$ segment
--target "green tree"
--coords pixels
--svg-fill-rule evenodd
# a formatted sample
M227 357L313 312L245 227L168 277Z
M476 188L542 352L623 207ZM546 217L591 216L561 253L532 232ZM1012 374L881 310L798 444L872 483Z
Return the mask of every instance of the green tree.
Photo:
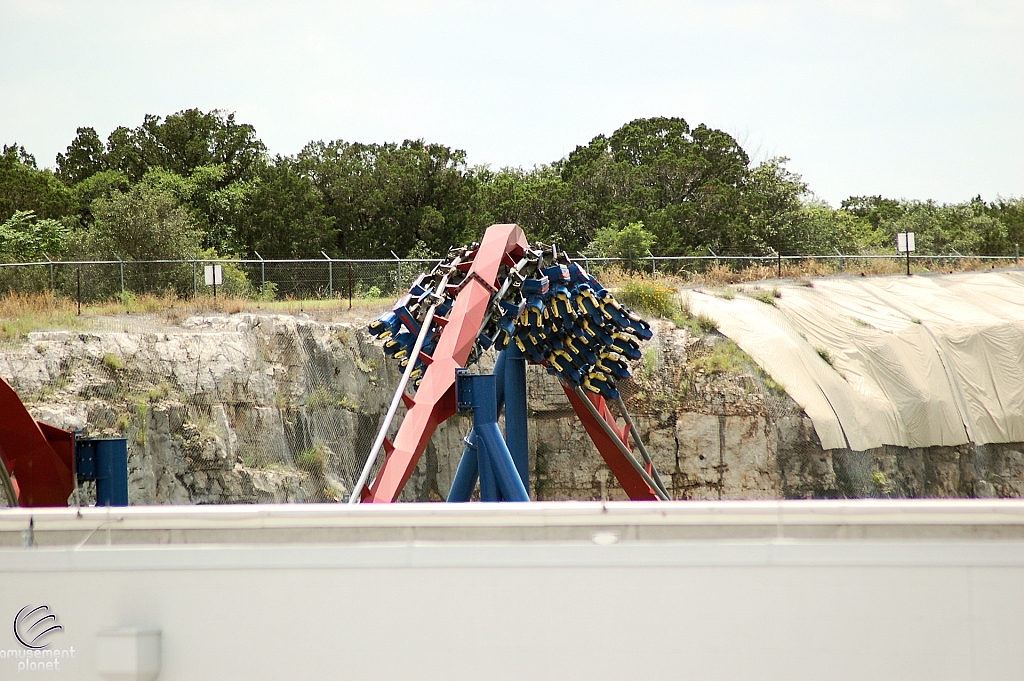
M478 235L478 181L465 165L465 152L440 145L408 140L400 144L362 144L339 141L310 143L298 156L299 171L311 180L323 198L326 214L334 218L337 242L333 252L347 257L388 257L392 251L405 254L419 240L436 252L447 252L449 247L470 241Z
M65 154L58 153L56 159L57 175L67 186L73 186L85 180L98 173L108 170L106 150L102 141L94 128L90 127L79 127L76 131L76 136L67 149Z
M232 237L235 251L251 254L257 253L268 258L319 258L321 250L333 250L336 242L335 217L326 214L322 197L310 178L301 173L295 160L279 156L269 165L264 168L240 211L236 230Z
M988 205L986 212L989 216L996 219L1003 224L1006 230L1006 253L1011 253L1015 245L1019 247L1024 241L1024 199L1017 199L1012 198L1000 198L996 201Z
M642 259L651 256L651 248L657 241L656 237L645 229L643 222L634 222L621 229L609 227L599 229L597 235L585 251L589 257L612 257L622 259L626 268L635 271L642 268Z
M607 137L599 134L585 147L578 147L564 160L556 165L564 182L571 184L572 210L580 224L578 231L589 241L601 227L640 221L657 237L661 252L670 255L702 251L707 246L728 245L743 215L740 209L740 198L748 172L749 158L737 142L726 133L702 125L692 129L683 118L652 118L634 120Z
M115 129L108 138L105 155L107 167L124 171L133 182L140 180L147 173L156 168L163 168L182 176L190 176L198 167L224 165L224 171L219 181L223 185L255 178L265 161L266 147L257 137L253 126L235 121L235 114L217 110L203 112L197 109L188 109L163 118L147 113L141 126L133 129L122 127Z
M204 246L224 253L236 250L237 241L235 234L241 215L245 211L256 181L236 181L224 185L226 169L223 164L208 166L198 166L186 177L164 168L154 168L143 177L142 181L170 192L185 206L190 210L194 224L204 235Z
M72 193L76 200L77 206L77 218L80 225L86 229L93 224L92 205L97 198L108 198L113 191L127 191L130 185L127 175L119 170L104 170L90 175L76 184L72 189Z
M0 221L5 221L20 211L31 211L41 219L57 219L73 213L75 208L74 195L48 170L40 170L36 166L34 157L26 152L24 147L13 145L4 145L3 152L0 156Z
M894 219L881 221L881 227L889 238L889 243L894 247L896 234L900 232L914 232L917 251L923 254L945 255L955 252L965 255L993 255L1006 254L1010 248L1004 223L988 214L986 205L979 200L958 204L938 204L933 201L915 201L902 203L903 212Z
M751 171L745 183L743 201L748 222L734 235L732 247L742 252L753 254L764 254L776 252L788 255L816 252L818 244L808 243L803 200L808 194L807 186L800 176L785 169L786 157L767 159Z
M33 211L17 211L9 218L0 224L0 261L11 262L28 262L41 261L48 257L59 257L68 245L68 230L61 221L50 219L37 219Z
M144 183L137 183L125 191L113 190L108 197L100 197L93 202L92 209L95 221L86 238L86 249L90 255L106 259L117 257L126 260L183 259L195 257L200 251L201 235L194 225L190 214L169 191Z
M570 250L578 250L586 245L592 235L582 223L574 206L572 186L562 180L560 173L551 165L542 165L528 171L517 168L504 168L496 173L485 167L474 168L473 172L478 182L480 201L478 223L482 228L495 223L516 223L524 229L530 238L559 245Z
M867 219L874 229L879 229L883 220L890 221L897 219L905 210L902 202L892 199L887 199L877 195L873 196L852 196L842 202L841 209L857 217Z

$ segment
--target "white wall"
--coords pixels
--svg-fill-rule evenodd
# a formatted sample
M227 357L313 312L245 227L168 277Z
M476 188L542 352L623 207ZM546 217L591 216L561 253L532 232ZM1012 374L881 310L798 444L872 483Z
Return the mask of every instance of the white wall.
M621 679L625 678L832 679L1009 679L1024 676L1024 542L1013 539L840 540L712 539L681 541L625 541L605 546L589 542L399 542L387 544L147 545L0 549L0 648L16 649L10 620L26 604L48 603L65 629L51 636L52 647L77 651L59 672L16 672L17 660L0 659L0 678L97 679L94 656L96 631L113 626L152 625L163 631L163 681L291 679Z

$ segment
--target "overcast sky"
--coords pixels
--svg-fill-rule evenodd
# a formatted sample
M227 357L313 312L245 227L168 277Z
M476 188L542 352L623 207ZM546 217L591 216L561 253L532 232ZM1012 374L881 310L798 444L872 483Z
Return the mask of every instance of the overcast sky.
M388 142L417 137L467 150L470 164L527 166L554 161L593 138L637 117L678 116L730 132L756 159L785 155L818 195L835 205L851 194L946 201L1024 195L1024 0L734 0L654 2L392 2L189 2L0 0L0 141L21 143L47 167L68 146L78 126L93 126L104 139L116 125L138 126L146 113L164 115L187 108L230 110L253 125L272 153L293 154L311 139Z

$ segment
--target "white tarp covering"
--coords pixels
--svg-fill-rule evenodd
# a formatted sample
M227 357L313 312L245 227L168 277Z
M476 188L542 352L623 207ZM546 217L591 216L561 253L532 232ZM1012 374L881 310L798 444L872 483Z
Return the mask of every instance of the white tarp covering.
M1014 271L911 277L817 279L810 286L782 285L774 306L746 296L757 284L740 285L738 294L731 300L706 292L688 291L691 312L714 318L721 332L739 345L796 400L812 420L823 447L864 450L887 445L914 447L1024 441L1024 273ZM820 351L832 358L831 366Z

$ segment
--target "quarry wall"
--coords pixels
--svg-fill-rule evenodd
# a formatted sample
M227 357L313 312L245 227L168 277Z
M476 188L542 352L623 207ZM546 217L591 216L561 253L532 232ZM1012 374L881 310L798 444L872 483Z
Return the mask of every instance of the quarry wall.
M304 315L243 314L199 315L176 321L156 315L106 318L85 329L36 331L21 342L0 346L0 374L14 387L37 419L92 436L126 436L129 442L131 504L237 503L344 500L363 462L399 378L397 368L369 338L362 322L317 320ZM1024 492L1024 448L1019 443L915 448L885 446L865 451L822 449L809 418L781 387L723 335L659 321L630 382L622 387L625 400L674 499L889 497L1020 497ZM535 365L529 369L531 497L544 500L626 498L576 419L555 379ZM454 476L470 420L455 416L439 428L404 492L402 500L443 501ZM487 372L494 358L486 354L478 369ZM83 487L80 497L87 503L92 490Z

